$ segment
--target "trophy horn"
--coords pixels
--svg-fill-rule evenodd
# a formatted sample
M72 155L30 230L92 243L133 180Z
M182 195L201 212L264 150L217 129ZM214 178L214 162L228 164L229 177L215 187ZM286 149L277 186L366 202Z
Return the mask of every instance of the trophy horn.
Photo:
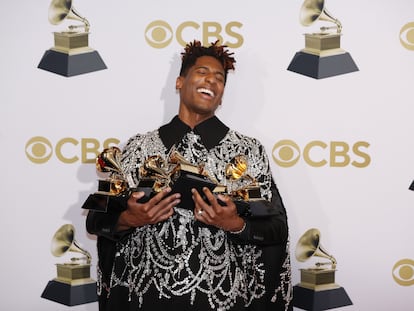
M239 179L246 175L247 167L247 161L245 157L241 155L239 155L232 158L232 160L226 166L225 170L227 178L235 180Z
M77 242L74 238L75 232L74 226L70 224L65 224L58 229L54 235L52 239L51 248L51 252L54 256L59 257L68 252L77 252L82 254L86 256L88 265L91 261L91 256L89 252L80 247Z
M247 172L248 166L246 157L243 155L236 155L236 156L232 158L230 162L226 165L225 170L226 178L235 181L243 178L249 180L252 184L256 184L256 181L254 177L250 176Z
M320 243L320 232L317 228L313 228L308 230L302 235L297 244L295 254L297 261L303 262L313 256L318 257L326 258L330 260L332 265L333 270L336 266L336 259L325 250ZM317 266L323 265L325 263L316 263Z
M50 24L56 25L60 23L66 19L70 19L80 21L84 23L85 32L89 32L90 25L86 18L82 17L74 8L72 4L72 0L52 0L52 1L49 7L49 16L48 16ZM74 29L83 26L69 26L69 29L73 30Z
M172 151L169 157L169 162L175 164L181 164L179 163L185 164L192 165L191 162L186 159L176 150L172 150Z
M321 32L332 28L337 28L337 33L341 33L342 29L342 25L339 20L334 17L326 10L325 5L325 0L305 0L301 8L300 13L300 21L303 26L309 26L318 20L331 22L337 25L333 27L321 27Z
M100 153L96 159L96 167L98 171L103 172L109 172L114 171L118 173L121 173L122 171L120 163L121 155L121 150L117 147L115 146L111 146L113 147L106 148Z

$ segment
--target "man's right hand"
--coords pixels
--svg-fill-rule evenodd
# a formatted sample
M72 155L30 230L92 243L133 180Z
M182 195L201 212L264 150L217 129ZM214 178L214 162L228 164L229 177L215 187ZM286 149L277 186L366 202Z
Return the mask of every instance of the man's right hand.
M157 194L148 201L144 203L137 203L145 194L144 192L133 192L127 202L127 209L120 214L117 225L117 230L120 231L149 224L153 224L164 221L173 215L173 207L177 205L180 201L180 193L175 193L168 196L172 189L168 187Z

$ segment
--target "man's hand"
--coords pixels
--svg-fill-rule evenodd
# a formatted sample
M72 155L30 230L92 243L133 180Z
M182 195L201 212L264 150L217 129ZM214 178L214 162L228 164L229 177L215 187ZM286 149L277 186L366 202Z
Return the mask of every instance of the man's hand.
M177 193L167 196L171 189L172 188L166 188L145 203L138 203L138 200L142 198L145 194L144 192L133 192L127 202L127 209L121 213L118 220L117 229L119 231L126 230L133 227L138 227L149 224L153 224L164 221L173 215L173 207L177 205L180 201L180 194Z
M204 187L202 191L209 203L206 203L196 189L192 189L193 199L195 203L194 215L197 220L206 224L220 228L226 231L235 232L241 230L246 222L237 213L236 205L231 199L230 197L219 194L218 198L222 203L221 205L217 199L208 188Z

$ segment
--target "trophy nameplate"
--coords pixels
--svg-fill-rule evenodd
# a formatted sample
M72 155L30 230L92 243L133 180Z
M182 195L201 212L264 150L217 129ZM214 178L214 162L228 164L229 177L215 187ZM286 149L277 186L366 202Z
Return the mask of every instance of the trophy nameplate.
M77 252L86 256L86 258L71 258L73 262L61 264L56 264L57 270L57 277L50 281L48 283L41 296L43 298L66 305L71 306L83 304L97 301L97 288L96 281L90 277L91 256L87 251L80 247L74 238L74 227L67 223L57 230L52 240L51 251L54 256L59 257L68 252ZM82 262L77 263L78 259Z
M301 11L300 22L305 26L309 26L318 20L332 22L337 25L333 27L321 27L321 32L309 34L305 34L305 48L296 53L288 67L287 70L317 79L325 78L352 72L359 70L349 53L340 47L340 42L342 26L338 20L330 15L324 7L324 0L305 0L302 6ZM337 28L337 33L327 31L331 28Z
M89 22L83 17L76 12L72 5L72 0L53 0L49 8L49 21L53 24L58 24L67 19L71 19L80 21L85 25L79 26L69 26L69 31L54 32L54 47L45 52L38 66L38 68L68 77L91 72L101 70L107 68L105 64L97 51L89 47ZM84 31L77 31L80 27L84 28Z
M317 311L325 310L349 305L353 305L344 288L335 283L336 262L335 258L327 253L320 243L320 233L318 229L313 228L305 232L299 240L296 249L296 259L301 262L305 261L314 256L319 257L328 258L331 262L317 263L315 268L301 269L301 282L293 287L294 292L293 297L293 306L306 310ZM330 264L332 268L324 268L324 264Z

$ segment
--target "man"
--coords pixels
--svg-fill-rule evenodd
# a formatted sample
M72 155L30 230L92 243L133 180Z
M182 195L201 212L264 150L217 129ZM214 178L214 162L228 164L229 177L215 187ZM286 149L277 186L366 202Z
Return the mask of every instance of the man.
M166 187L148 200L143 200L145 193L140 191L132 193L128 200L126 209L122 210L116 200L112 200L107 213L89 211L87 222L87 231L98 236L98 283L99 305L101 311L150 310L235 310L291 310L291 287L287 217L281 198L273 180L264 147L255 139L248 137L228 128L215 115L216 109L221 105L228 71L234 69L235 60L226 48L216 42L205 48L198 40L186 45L182 58L182 65L176 84L180 99L178 115L169 123L151 132L136 135L129 140L122 154L122 167L125 173L137 183L142 177L142 167L149 157L157 155L166 160L174 149L189 162L202 168L221 185L227 187L228 192L216 194L206 187L189 189L191 202L184 200L185 193L177 193ZM242 213L229 193L241 185L246 187L246 178L260 186L261 200L256 202L250 214ZM244 179L231 178L226 168L238 158L246 159L246 173ZM256 209L267 213L258 215Z

